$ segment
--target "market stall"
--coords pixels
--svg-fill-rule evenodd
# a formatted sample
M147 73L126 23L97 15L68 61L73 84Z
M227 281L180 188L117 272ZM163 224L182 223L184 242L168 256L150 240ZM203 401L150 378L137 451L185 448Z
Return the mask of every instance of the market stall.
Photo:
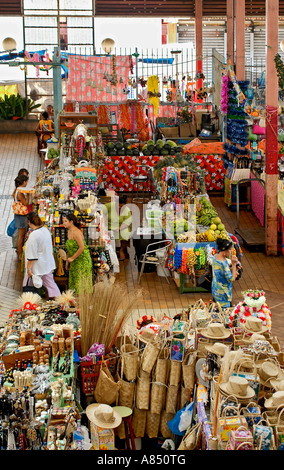
M157 180L158 191L160 200L150 204L150 209L146 214L148 226L156 227L156 231L162 230L166 238L172 240L172 245L169 250L166 266L178 287L180 293L204 291L211 291L211 278L210 269L212 257L216 252L216 241L218 237L231 239L224 226L206 191L205 183L206 179L206 172L199 167L194 155L185 152L181 157L175 157L174 166L170 166L173 160L170 155L157 163L154 169L154 174ZM234 237L234 245L240 257L241 253L238 242Z
M105 197L97 196L100 185L104 158L103 144L100 135L95 137L88 133L89 129L81 122L69 133L62 132L60 148L58 143L51 146L48 150L48 162L46 168L39 173L34 191L33 201L34 209L51 232L54 249L54 256L56 263L55 280L63 289L67 289L69 273L66 261L68 257L66 246L67 238L67 231L62 222L62 217L69 213L73 213L80 223L86 245L89 250L92 261L92 274L93 282L105 273L111 274L120 270L115 248L115 237L108 227L107 220L108 216L103 206L108 201L119 202L116 193L112 191L104 192Z
M1 449L18 450L83 450L148 449L154 445L167 451L179 450L277 450L283 447L283 422L280 408L283 404L283 354L277 338L271 334L272 316L263 291L245 291L243 301L230 309L222 310L219 305L211 302L205 304L201 299L173 318L166 315L156 318L151 315L143 315L134 325L130 317L139 291L126 299L123 285L110 285L103 282L94 286L94 291L77 299L67 292L51 302L43 302L37 294L26 293L19 298L5 325L1 329L1 391L0 395L1 431ZM99 299L96 306L91 302L94 297ZM106 300L109 308L105 310Z

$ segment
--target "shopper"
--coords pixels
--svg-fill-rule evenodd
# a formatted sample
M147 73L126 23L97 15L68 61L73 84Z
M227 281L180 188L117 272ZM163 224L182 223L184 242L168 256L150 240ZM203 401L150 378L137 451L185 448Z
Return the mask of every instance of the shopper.
M219 302L223 309L231 307L232 293L232 282L236 280L238 258L232 254L233 244L232 240L217 238L217 247L218 253L213 257L212 266L212 284L211 288L213 296L215 302ZM232 267L230 268L228 260L231 260Z
M52 299L60 294L60 290L54 280L53 273L56 266L53 254L53 248L51 235L48 229L43 226L43 222L37 214L32 212L27 215L28 225L31 230L25 246L25 267L26 271L24 277L23 286L27 285L28 278L32 276L33 284L39 288L41 283L47 290L49 298ZM40 281L38 285L35 281Z
M92 291L92 262L90 253L81 230L81 224L73 213L70 213L63 216L62 221L64 226L67 230L68 238L66 242L66 247L68 254L66 265L66 267L69 271L69 289L74 291L78 295L80 291L84 290L88 292Z
M29 179L29 171L27 169L23 168L21 168L18 173L18 176L24 175L28 177Z
M23 174L15 178L15 189L12 196L14 200L13 206L13 210L16 230L18 230L17 249L18 258L21 262L22 256L24 240L27 229L28 228L27 219L29 200L29 195L21 193L19 190L20 187L26 187L29 179L27 176Z

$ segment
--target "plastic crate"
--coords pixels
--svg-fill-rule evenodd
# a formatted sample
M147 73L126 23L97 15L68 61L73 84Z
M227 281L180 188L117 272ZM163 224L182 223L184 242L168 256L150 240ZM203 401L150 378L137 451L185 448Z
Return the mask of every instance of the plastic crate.
M99 375L102 362L106 363L111 373L114 374L116 365L116 357L105 359L103 361L98 361L97 363L93 363L86 361L80 363L81 369L82 388L84 394L90 394L94 392Z

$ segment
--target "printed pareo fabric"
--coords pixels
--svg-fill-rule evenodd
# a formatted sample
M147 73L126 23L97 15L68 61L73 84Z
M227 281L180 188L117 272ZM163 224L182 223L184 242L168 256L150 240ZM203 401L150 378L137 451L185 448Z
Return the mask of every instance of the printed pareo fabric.
M230 303L232 299L232 282L233 276L231 270L227 261L218 261L214 255L212 262L212 271L213 275L212 284L211 291L212 289L212 294L216 302L219 302L222 308L230 308Z

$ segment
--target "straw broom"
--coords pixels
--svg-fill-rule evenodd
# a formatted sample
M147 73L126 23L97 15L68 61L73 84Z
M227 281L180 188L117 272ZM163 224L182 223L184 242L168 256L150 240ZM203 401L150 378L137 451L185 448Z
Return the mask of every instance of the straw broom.
M136 305L141 293L140 291L136 291L130 295L125 284L120 282L109 284L106 279L94 285L93 292L87 292L83 290L79 292L78 303L80 313L81 331L81 340L82 354L85 355L88 351L91 345L97 342L105 345L106 352L110 350L121 327L126 322Z

